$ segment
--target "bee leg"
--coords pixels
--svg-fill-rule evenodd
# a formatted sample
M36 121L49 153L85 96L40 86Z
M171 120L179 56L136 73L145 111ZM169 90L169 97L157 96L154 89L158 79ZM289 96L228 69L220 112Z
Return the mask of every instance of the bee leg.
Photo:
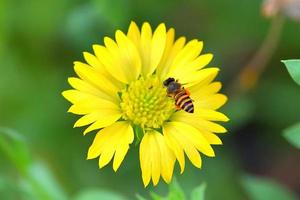
M181 110L180 106L178 105L174 105L176 106L176 110Z

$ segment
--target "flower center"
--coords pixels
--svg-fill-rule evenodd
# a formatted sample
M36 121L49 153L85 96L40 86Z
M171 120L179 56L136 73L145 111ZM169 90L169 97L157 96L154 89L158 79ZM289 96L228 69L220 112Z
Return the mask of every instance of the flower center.
M123 112L123 118L126 120L131 120L135 124L139 125L143 128L157 128L161 127L164 121L166 121L175 110L174 101L173 99L167 96L166 89L160 81L155 77L145 78L141 78L129 84L128 88L123 90L121 93L121 103L120 105Z

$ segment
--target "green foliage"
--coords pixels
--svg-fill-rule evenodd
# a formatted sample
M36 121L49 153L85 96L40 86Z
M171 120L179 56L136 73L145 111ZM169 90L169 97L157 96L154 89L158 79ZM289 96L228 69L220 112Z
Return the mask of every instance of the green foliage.
M284 130L284 136L291 144L300 149L300 122Z
M20 173L25 174L31 162L31 158L30 153L24 138L14 130L7 128L0 127L0 152L2 149L2 151L19 171Z
M191 194L191 200L202 200L206 199L204 197L206 186L206 184L204 183L199 186L193 189L193 190Z
M81 192L72 199L73 200L127 200L127 198L126 198L121 195L116 193L117 192L111 191L110 191L102 189L88 189L84 190L80 191Z
M294 60L284 60L282 61L285 65L290 75L297 84L300 85L300 60L296 60L296 59Z
M263 178L256 177L250 176L246 176L242 178L242 184L244 188L244 189L250 198L252 200L296 200L297 198L291 193L283 187L277 183L273 181Z
M173 179L170 185L169 186L169 193L167 199L168 200L182 200L186 199L185 195L183 191L176 178L174 176Z
M167 196L165 197L159 195L153 192L150 192L150 195L152 200L185 200L186 198L186 197L183 191L176 178L174 177L172 181L169 186L169 191ZM204 200L204 195L206 187L206 184L204 183L199 186L193 189L192 193L191 194L191 200ZM146 200L145 198L139 195L136 196L138 200Z
M32 158L32 154L27 144L21 135L15 131L11 129L4 128L0 128L0 151L4 152L7 157L11 162L13 167L17 170L19 178L15 184L16 184L22 198L30 200L37 200L41 199L48 200L67 200L66 194L62 190L60 185L56 181L53 175L47 167L40 161L36 161Z
M300 148L300 123L298 123L284 130L284 137L293 145L298 148ZM290 75L296 83L300 85L300 60L283 60L282 62L284 63Z

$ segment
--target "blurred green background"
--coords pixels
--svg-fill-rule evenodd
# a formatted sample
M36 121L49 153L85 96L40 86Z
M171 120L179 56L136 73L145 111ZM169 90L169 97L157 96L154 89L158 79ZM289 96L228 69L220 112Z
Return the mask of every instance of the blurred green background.
M62 91L69 88L67 77L74 76L73 61L83 61L82 51L92 51L92 44L98 43L102 44L104 35L112 36L117 28L126 31L131 19L140 25L145 21L149 21L153 27L164 21L168 27L174 27L178 36L185 35L189 39L197 38L204 41L205 51L214 53L213 65L221 67L221 71L218 79L222 81L224 86L223 92L230 95L232 91L229 87L260 46L268 32L272 19L267 19L261 15L262 0L229 0L225 1L191 0L186 1L174 0L148 0L144 1L136 0L42 0L0 0L0 125L0 199L74 199L78 200L97 199L134 199L137 193L149 199L149 190L164 196L167 192L168 186L162 182L156 187L148 186L145 190L142 184L137 148L131 148L118 172L114 173L111 166L99 170L97 160L86 161L86 153L94 137L93 133L84 137L80 128L73 129L73 124L78 117L66 112L70 104L61 95ZM188 164L185 173L181 176L177 165L174 173L184 192L189 195L193 188L205 182L207 187L205 194L207 200L224 199L234 200L252 199L248 192L249 176L265 177L280 184L287 190L300 195L300 155L298 150L286 141L281 131L300 120L299 104L300 100L300 87L293 82L280 60L291 58L300 58L300 23L286 18L282 31L279 43L273 54L255 88L231 98L223 110L232 120L225 125L230 132L221 136L224 145L215 147L217 158L204 158L203 166L201 170L195 168Z

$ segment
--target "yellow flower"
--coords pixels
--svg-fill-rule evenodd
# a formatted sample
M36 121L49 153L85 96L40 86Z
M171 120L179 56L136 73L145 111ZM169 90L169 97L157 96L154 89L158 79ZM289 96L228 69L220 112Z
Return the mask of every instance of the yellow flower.
M74 128L89 125L85 130L84 134L95 130L99 130L92 144L89 149L87 159L93 159L99 157L99 168L105 167L113 158L113 170L118 169L135 138L139 143L140 163L143 182L146 187L152 179L153 185L157 185L161 176L167 183L171 181L175 162L178 161L182 173L185 167L185 154L193 165L200 168L202 163L200 153L212 157L216 156L211 145L223 144L215 133L223 133L227 130L213 121L229 121L225 115L217 111L227 100L226 96L218 93L221 88L221 82L212 82L218 73L218 68L203 68L212 60L213 54L206 54L200 55L204 43L195 39L186 43L185 36L175 40L175 31L171 27L168 31L162 22L153 32L148 22L143 24L141 29L133 22L131 22L127 35L117 29L114 40L108 37L104 37L104 45L93 45L94 55L86 52L83 54L87 64L80 62L74 62L74 69L79 78L72 77L67 80L74 89L63 92L63 96L73 104L68 111L83 116L75 123ZM170 77L176 78L190 93L190 97L193 101L194 107L194 113L190 113L176 109L174 99L168 96L163 81Z

